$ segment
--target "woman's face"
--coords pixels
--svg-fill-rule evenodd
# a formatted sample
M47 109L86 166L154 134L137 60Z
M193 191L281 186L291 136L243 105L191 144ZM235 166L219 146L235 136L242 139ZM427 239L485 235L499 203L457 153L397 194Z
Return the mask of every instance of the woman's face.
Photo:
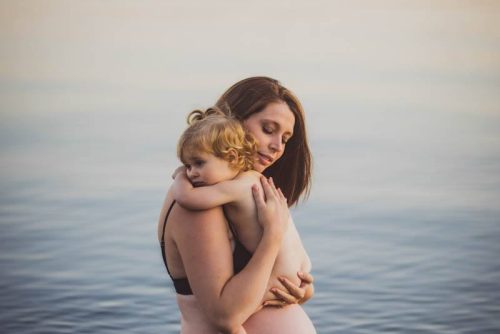
M246 119L243 123L248 132L254 136L258 144L258 155L254 165L254 169L259 172L263 172L268 167L281 157L284 151L286 143L291 137L293 133L295 118L291 110L285 102L269 103L262 111L253 114Z

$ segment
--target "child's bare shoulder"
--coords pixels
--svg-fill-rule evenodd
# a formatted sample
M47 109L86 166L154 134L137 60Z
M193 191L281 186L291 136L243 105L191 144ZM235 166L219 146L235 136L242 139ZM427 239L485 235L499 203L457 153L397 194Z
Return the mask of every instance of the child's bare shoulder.
M258 182L262 174L256 171L252 170L248 171L247 171L240 173L237 177L237 178L240 182L251 183L249 182L253 183Z

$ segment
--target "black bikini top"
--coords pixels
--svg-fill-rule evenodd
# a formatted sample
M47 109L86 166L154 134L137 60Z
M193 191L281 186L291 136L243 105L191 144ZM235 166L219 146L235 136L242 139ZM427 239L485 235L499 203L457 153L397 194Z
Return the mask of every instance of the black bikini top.
M191 295L193 294L187 277L183 278L173 278L168 268L165 251L165 247L164 236L167 220L172 209L175 203L175 199L170 206L168 210L165 218L161 240L160 244L161 246L162 255L165 266L168 273L173 282L176 293L183 295ZM243 245L239 240L230 222L228 221L229 226L233 234L233 238L235 243L233 254L233 269L235 274L239 273L246 265L250 260L252 255Z

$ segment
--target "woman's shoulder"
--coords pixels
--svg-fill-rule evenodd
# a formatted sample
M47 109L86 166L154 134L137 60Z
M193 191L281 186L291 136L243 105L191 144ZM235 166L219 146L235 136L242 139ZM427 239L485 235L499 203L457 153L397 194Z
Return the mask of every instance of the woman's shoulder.
M178 204L174 204L169 219L169 224L171 224L172 238L178 243L184 240L184 243L190 243L196 240L204 240L204 241L216 239L218 240L222 237L227 239L227 221L222 206L217 207L205 210L190 210L185 208Z
M211 219L219 217L224 217L222 206L212 208L203 210L193 210L187 209L176 203L174 206L176 216L184 217L184 219L195 220L200 220Z

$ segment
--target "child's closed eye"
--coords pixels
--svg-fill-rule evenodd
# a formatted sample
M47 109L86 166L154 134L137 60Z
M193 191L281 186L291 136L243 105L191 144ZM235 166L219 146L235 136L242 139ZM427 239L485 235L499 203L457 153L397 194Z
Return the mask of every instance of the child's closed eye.
M201 160L195 160L193 164L196 167L202 167L204 165L205 161L200 159Z

